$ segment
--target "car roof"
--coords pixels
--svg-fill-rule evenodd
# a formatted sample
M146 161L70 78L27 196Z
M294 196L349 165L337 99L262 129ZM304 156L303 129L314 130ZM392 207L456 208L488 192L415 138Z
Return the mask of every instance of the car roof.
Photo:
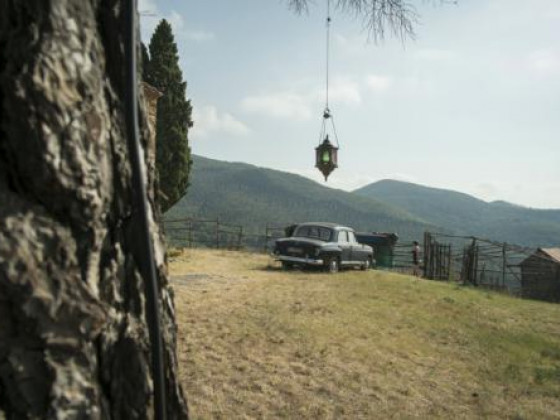
M306 223L301 223L297 225L297 229L298 228L302 226L316 226L328 228L336 230L347 230L354 231L354 229L349 227L343 226L339 224L327 222L304 222Z

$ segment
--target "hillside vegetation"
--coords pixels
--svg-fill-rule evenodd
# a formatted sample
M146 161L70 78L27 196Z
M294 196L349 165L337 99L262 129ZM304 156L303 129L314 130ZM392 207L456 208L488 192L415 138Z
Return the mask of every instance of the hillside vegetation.
M234 252L191 250L175 254L170 268L175 287L182 383L187 390L192 418L349 418L502 418L533 419L560 418L560 306L512 298L451 284L438 283L380 271L348 271L333 275L300 271L282 272L267 256Z
M297 175L241 163L225 162L194 156L191 183L187 195L165 215L167 219L190 217L201 219L218 219L222 222L242 225L246 229L255 231L269 224L282 226L303 221L329 221L345 224L359 230L397 232L403 239L419 239L426 230L477 236L527 246L560 246L560 210L536 210L513 205L505 202L488 203L463 193L396 181L387 180L368 185L351 193L331 188Z
M427 222L441 226L460 234L473 235L501 241L533 246L560 246L560 210L547 210L533 209L514 205L501 201L489 203L466 194L448 190L427 187L415 184L391 180L383 180L358 189L354 193L367 197L398 207Z
M430 225L398 208L366 197L326 187L301 176L240 163L223 162L195 156L192 177L192 184L186 197L165 214L167 219L186 217L219 219L223 222L243 225L248 228L261 227L270 224L282 226L305 221L330 221L348 225L360 230L397 232L406 237L419 237Z

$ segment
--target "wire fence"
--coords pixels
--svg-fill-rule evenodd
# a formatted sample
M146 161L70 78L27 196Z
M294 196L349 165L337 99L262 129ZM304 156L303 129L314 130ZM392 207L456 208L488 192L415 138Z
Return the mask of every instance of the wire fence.
M415 243L412 239L400 239L389 247L388 255L384 255L383 268L409 274L421 273L424 278L433 280L458 282L458 283L502 291L513 295L560 302L560 263L540 250L472 236L463 236L426 232L424 236L421 260L418 265L414 264L412 251ZM262 252L271 252L276 239L287 236L287 225L268 224L263 227L246 228L240 225L224 223L218 220L208 220L184 218L164 221L164 229L170 246L187 248L198 247L235 250L248 250Z
M267 225L264 227L256 227L249 229L240 225L224 223L217 219L202 220L204 219L180 218L182 219L173 219L164 221L164 229L169 244L174 247L182 247L186 248L201 247L221 249L238 250L244 249L249 250L266 252L271 251L275 240L285 236L285 227Z
M560 301L560 264L558 260L552 258L540 249L529 248L516 245L473 236L461 236L426 232L424 236L424 250L423 273L425 278L437 280L451 280L474 286L502 291L513 295L546 300Z

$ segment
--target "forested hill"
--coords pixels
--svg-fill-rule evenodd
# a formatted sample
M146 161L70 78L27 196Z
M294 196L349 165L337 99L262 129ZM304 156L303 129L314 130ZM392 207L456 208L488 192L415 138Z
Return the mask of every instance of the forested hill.
M219 218L224 223L240 224L247 228L263 227L267 224L281 226L304 221L329 221L348 225L359 230L397 232L402 238L421 238L423 231L434 227L398 208L360 195L326 187L304 177L279 171L262 168L242 163L232 163L214 160L195 155L191 183L187 195L165 215L166 220L189 216L194 218L213 219Z
M407 211L418 218L456 232L463 234L485 237L491 239L530 246L560 246L560 210L545 210L533 209L514 205L503 201L491 202L486 202L466 194L448 190L427 187L415 184L391 180L383 180L356 190L356 194L381 201Z

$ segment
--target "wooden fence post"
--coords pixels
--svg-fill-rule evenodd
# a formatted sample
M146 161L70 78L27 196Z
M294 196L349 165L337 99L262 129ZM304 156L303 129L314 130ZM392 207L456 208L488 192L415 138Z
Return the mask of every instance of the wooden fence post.
M444 252L445 246L441 244L439 246L438 265L438 280L442 280L444 276Z
M452 245L450 244L448 245L447 262L447 281L449 281L451 280L451 276L452 258Z
M437 261L438 259L437 270L437 280L441 280L442 276L442 255L443 247L440 243L438 246L438 254Z
M462 260L460 278L463 285L466 284L467 280L467 272L468 274L467 267L468 262L467 259L467 247L463 246L463 256Z
M264 252L267 253L268 249L269 230L269 226L267 223L265 230L264 247Z
M438 266L439 260L438 262L439 250L439 243L436 241L433 248L432 257L432 271L431 276L433 280L437 279L438 273Z
M220 234L219 225L220 227L219 219L217 219L216 222L216 249L219 249L220 245L219 234Z
M430 233L425 231L424 236L424 245L423 272L423 276L424 278L428 278L428 269L429 253Z
M502 288L506 289L505 288L506 272L507 261L506 250L506 244L504 241L502 248Z
M478 256L479 251L479 247L476 243L476 239L473 239L473 284L478 287L478 260L479 254Z
M434 279L435 271L435 258L437 247L437 243L438 242L431 238L430 245L430 264L429 277L430 279Z
M473 237L473 241L466 249L466 274L465 279L467 283L472 284L474 283L473 275L474 265L474 248L475 240Z
M240 250L242 246L243 234L243 226L240 226L240 229L238 234L238 238L237 249Z

